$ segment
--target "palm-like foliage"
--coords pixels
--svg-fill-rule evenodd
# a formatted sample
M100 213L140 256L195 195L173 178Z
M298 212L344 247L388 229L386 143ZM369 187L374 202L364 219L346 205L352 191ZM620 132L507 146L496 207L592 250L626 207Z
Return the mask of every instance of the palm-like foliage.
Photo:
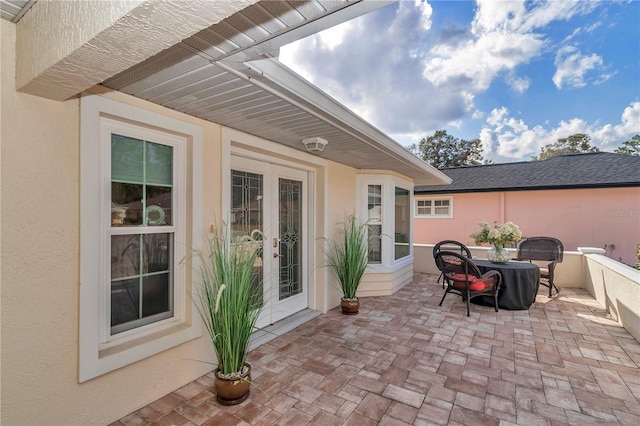
M355 298L357 290L367 265L369 252L368 241L368 223L359 223L355 216L351 215L344 222L340 223L340 237L336 240L328 240L328 248L326 254L327 261L326 263L336 275L345 298Z
M244 236L230 242L225 232L216 231L209 240L207 250L194 252L199 263L194 267L200 278L197 307L213 343L220 371L227 376L242 372L246 361L250 338L264 304L261 285L257 285L253 272L262 238L261 232L255 231L251 236Z

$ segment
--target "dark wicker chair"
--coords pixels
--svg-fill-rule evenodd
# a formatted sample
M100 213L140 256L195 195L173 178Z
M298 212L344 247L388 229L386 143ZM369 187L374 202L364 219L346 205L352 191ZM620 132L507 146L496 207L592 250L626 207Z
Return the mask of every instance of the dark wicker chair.
M500 272L495 270L491 270L483 274L481 272L471 259L454 252L446 251L441 251L435 255L436 264L442 273L446 285L446 289L439 306L441 306L447 294L451 292L461 295L467 306L467 316L470 316L470 300L475 297L486 295L492 295L494 299L495 312L498 312L498 293L502 279Z
M559 289L554 282L554 273L556 264L562 262L564 249L561 241L552 237L538 236L540 237L530 237L521 241L518 247L516 260L527 261L538 264L540 268L540 284L549 288L549 293L548 297L554 297L551 292L554 288L556 292L555 296L559 295Z
M451 240L443 240L436 244L433 249L433 255L435 260L435 255L441 251L449 251L458 253L470 259L472 258L472 254L468 247L461 243L457 241ZM445 283L442 272L441 273L437 281L438 283L442 278L443 290L445 287Z

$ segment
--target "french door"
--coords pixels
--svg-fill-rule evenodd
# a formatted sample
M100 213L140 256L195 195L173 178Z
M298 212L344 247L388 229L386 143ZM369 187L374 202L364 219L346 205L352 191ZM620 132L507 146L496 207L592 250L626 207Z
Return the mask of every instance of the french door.
M231 177L230 228L232 237L249 234L254 230L260 230L264 236L259 260L256 264L254 274L256 285L261 284L265 307L258 323L258 327L271 324L308 307L307 262L307 252L308 238L307 223L308 195L307 172L282 166L233 156L232 161Z

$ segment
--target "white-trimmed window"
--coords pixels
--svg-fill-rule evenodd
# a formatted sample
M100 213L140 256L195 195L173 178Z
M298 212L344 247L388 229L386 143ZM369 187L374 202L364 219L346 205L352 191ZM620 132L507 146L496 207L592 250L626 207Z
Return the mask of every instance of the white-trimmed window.
M398 260L410 255L411 251L411 242L410 238L411 232L411 209L410 192L408 189L395 186L394 191L394 260Z
M382 233L382 190L383 186L380 184L371 184L367 186L367 210L369 230L369 250L368 263L373 264L380 264L382 261L382 243L381 239Z
M453 218L453 201L452 197L426 198L415 198L415 216L418 218Z
M407 262L412 262L412 222L413 184L409 181L394 176L378 174L359 174L357 178L358 192L358 216L367 219L369 227L369 263L372 267L372 272L387 272L403 266Z
M79 381L84 381L172 347L201 335L201 322L192 305L191 269L181 262L188 247L194 247L201 240L201 184L202 130L196 126L98 96L90 95L81 98L81 206L80 366Z

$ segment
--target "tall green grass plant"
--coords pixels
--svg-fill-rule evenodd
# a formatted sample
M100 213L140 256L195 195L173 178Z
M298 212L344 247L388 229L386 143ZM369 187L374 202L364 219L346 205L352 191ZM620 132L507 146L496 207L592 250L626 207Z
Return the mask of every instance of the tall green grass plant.
M262 285L257 285L254 270L262 238L260 231L254 231L251 236L243 236L229 241L226 225L218 228L208 240L208 244L205 250L194 253L196 263L194 267L200 278L198 289L198 298L196 305L212 341L221 373L231 377L242 372L246 362L251 334L256 328L256 323L264 305L264 299L262 293Z
M335 240L327 239L328 247L326 253L326 265L332 270L336 277L343 293L344 298L351 299L356 298L357 291L368 262L369 247L368 246L368 223L360 223L354 215L349 215L345 221L338 224L340 226L339 237Z

